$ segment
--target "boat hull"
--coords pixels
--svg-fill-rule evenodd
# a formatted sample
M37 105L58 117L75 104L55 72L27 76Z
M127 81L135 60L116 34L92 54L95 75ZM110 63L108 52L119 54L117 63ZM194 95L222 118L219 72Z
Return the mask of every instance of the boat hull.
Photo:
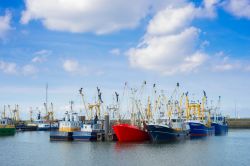
M37 131L47 131L58 130L58 128L37 128Z
M150 137L150 140L153 142L162 142L175 141L185 139L189 137L189 131L187 130L176 130L167 126L157 125L147 125L147 129L149 133Z
M150 139L148 132L142 130L135 126L127 124L118 124L120 125L115 125L114 124L113 129L118 139L118 141L123 142L135 142L146 141Z
M17 125L16 128L16 130L21 131L37 131L37 128L39 127L35 126L21 125Z
M51 131L50 134L50 140L53 141L72 141L73 139L72 135L74 134L71 132L63 132L55 131Z
M214 126L208 127L201 123L193 122L188 122L190 129L190 136L194 137L207 136L214 135L215 131Z
M215 135L226 135L228 131L228 125L224 124L213 123L210 125L214 126L215 130Z
M8 136L15 135L16 129L14 128L0 128L0 136Z
M78 132L73 132L73 140L78 141L97 141L98 137L99 132L101 136L104 134L100 132L91 131L93 132L80 131L76 131Z
M38 125L37 130L40 131L51 131L58 130L58 127L52 126L50 126L46 127L48 126L44 127L39 127Z

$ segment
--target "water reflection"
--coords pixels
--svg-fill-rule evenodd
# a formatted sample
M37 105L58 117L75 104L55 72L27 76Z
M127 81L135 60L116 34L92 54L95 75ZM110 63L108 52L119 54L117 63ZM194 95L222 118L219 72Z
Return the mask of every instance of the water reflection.
M54 166L57 165L117 165L121 166L126 165L141 165L145 166L160 165L201 165L205 166L214 165L248 165L250 162L249 154L248 152L250 148L250 130L230 130L227 136L215 136L190 139L178 142L172 142L157 144L147 142L135 143L105 142L54 142L49 141L49 132L26 132L18 133L13 137L4 137L0 138L0 148L5 150L0 151L0 165L6 165L10 166L23 165L27 166L40 165Z
M120 152L124 150L132 150L136 148L139 144L139 143L133 143L120 142L116 142L114 148L116 152ZM140 143L140 144L144 144L142 143Z

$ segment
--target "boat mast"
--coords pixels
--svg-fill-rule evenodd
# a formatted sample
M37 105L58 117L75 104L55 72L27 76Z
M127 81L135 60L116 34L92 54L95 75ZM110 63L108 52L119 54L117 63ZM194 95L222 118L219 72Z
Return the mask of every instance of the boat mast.
M187 91L185 95L185 99L186 113L186 119L189 120L190 118L190 107L189 102L188 93Z
M89 117L88 110L84 97L83 88L80 88L79 92L82 98L82 100L84 107L86 115L88 119L92 119Z
M70 102L70 111L73 112L73 103L75 102L71 101Z
M33 117L32 119L33 115L33 111L31 106L30 108L30 122L33 122Z
M204 120L205 114L205 104L207 100L206 92L204 90L203 92L202 105L202 118L200 119Z
M14 119L12 115L11 107L12 106L8 105L9 112L10 114L10 118Z
M50 115L50 120L54 121L54 107L52 101L51 103L51 112L49 113Z
M46 116L48 115L48 83L46 83L46 96L45 100L46 98L45 104Z
M6 106L4 105L3 118L7 117L6 116Z

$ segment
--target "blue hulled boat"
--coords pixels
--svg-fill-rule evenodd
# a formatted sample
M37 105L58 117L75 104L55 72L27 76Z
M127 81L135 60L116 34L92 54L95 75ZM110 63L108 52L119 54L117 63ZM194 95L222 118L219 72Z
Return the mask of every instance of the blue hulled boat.
M219 96L218 102L216 107L214 108L211 118L212 124L210 125L214 126L215 130L215 135L223 135L227 134L228 130L228 126L225 116L221 116L223 115L220 113L219 114L220 110L221 96Z
M202 102L195 102L193 100L190 104L189 102L187 94L186 95L186 110L187 116L186 114L187 121L185 121L189 124L190 130L190 136L193 137L198 137L214 135L215 131L215 127L211 125L210 113L211 111L212 110L205 106L206 102L207 104L207 98L206 93L207 92L203 91L204 96L203 94Z
M90 122L92 123L83 123L80 131L75 131L72 136L73 138L73 140L80 141L97 141L98 137L98 134L103 135L104 135L103 123L104 122L100 120L99 121L97 116L95 116L95 119Z
M190 136L192 137L207 136L214 135L215 131L215 130L214 126L210 126L205 124L198 120L190 120L186 122L189 124L190 130Z
M224 117L220 115L215 115L217 116L213 116L211 117L212 123L211 125L215 128L215 135L223 135L227 134L228 130L228 125L226 121L225 117Z

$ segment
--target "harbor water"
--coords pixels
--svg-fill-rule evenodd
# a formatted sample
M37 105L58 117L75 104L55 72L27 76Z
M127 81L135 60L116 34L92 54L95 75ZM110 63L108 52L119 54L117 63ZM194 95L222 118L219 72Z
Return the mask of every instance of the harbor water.
M38 132L19 132L14 136L0 137L0 166L31 166L35 165L42 166L63 166L100 165L116 165L123 166L127 165L150 166L171 165L182 166L211 166L209 165L220 166L250 165L250 129L234 129L229 131L228 135L224 136L213 136L201 139L193 139L175 143L160 144L142 143L129 143L107 142L51 142L49 139L49 132L40 131Z

